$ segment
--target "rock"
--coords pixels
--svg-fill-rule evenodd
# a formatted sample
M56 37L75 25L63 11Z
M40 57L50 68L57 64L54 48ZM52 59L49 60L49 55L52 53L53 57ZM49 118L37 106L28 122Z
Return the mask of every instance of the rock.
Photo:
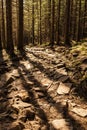
M18 77L20 76L17 69L13 69L15 70L12 70L12 76L19 78Z
M27 119L25 115L23 115L18 119L21 120L22 122L26 122Z
M14 113L10 114L9 116L12 120L16 120L18 117L18 115Z
M71 43L72 41L72 45L76 45L78 43L76 41L72 40Z
M38 93L38 98L42 98L47 97L42 93Z
M58 90L57 88L57 93L60 94L68 94L70 91L72 84L70 83L62 83L62 81L59 85Z
M0 113L0 121L6 120L5 119L8 115L5 111L4 113ZM0 128L0 130L1 130L1 129Z
M24 102L29 101L30 100L28 92L24 90L21 90L17 95L18 99L19 98Z
M7 103L9 102L3 102L1 103L0 101L0 113L5 112L9 104Z
M35 117L35 112L30 108L26 108L28 109L25 109L22 111L21 112L19 119L24 122L26 122L28 120L33 121Z
M70 78L67 76L61 76L58 80L58 81L63 82L64 82Z
M15 79L12 77L11 77L7 80L6 85L7 85L11 84Z
M75 107L71 109L71 111L78 115L82 117L86 117L87 115L87 109L84 109L79 107Z
M22 130L26 127L20 122L14 122L9 126L11 127L6 130Z
M19 109L15 107L15 104L13 105L6 110L10 113L13 113L18 114L19 113Z
M48 130L47 126L43 125L45 126L42 126L40 130Z
M26 112L26 116L28 120L34 120L35 116L35 112L31 110L28 110L27 108Z
M30 125L32 126L31 130L41 130L40 127L40 125L35 123L34 125L34 123ZM28 130L30 130L29 128ZM45 130L45 129L44 128L44 130Z
M31 63L30 65L28 61L24 62L26 61L22 61L19 63L24 65L26 69L31 69L32 68L31 65Z
M18 118L19 110L20 109L15 108L12 106L8 107L7 110L8 118L12 120L16 120Z
M23 101L16 101L16 103L11 106L18 111L21 109L30 107L31 105L32 104L21 102Z
M67 75L66 69L64 67L56 70L59 74L66 75Z
M57 120L53 120L50 127L50 130L71 130L69 124L69 122L66 122L65 119L55 119Z
M85 64L82 63L80 66L80 67L83 71L87 70L87 64L83 63Z
M4 84L4 82L2 81L0 81L0 87L1 89Z
M47 78L45 78L41 80L41 84L44 86L48 86L53 82Z
M80 54L78 52L74 52L73 55L73 57L76 57Z
M56 67L58 68L65 67L65 64L63 63L59 63Z

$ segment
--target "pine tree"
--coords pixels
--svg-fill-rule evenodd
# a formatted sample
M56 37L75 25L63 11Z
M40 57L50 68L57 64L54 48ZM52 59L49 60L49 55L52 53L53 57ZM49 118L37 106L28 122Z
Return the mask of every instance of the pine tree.
M65 37L64 41L65 45L70 45L70 0L66 0L66 8L65 21Z
M5 33L5 25L4 12L4 1L3 0L1 1L2 7L2 37L3 47L6 48Z
M12 0L6 0L6 27L7 31L6 29L7 33L7 50L9 53L13 53L14 49L13 43L12 30Z
M23 0L18 0L18 49L21 50L23 49Z

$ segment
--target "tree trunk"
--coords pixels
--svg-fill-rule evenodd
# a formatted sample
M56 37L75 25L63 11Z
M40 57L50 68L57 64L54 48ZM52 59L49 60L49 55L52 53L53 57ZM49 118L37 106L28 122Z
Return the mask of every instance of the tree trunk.
M51 0L48 0L48 35L49 41L51 44Z
M19 8L18 11L18 49L21 50L23 49L23 0L19 0L18 3Z
M77 26L77 39L75 40L80 41L81 31L81 26L80 28L81 22L80 18L81 20L80 15L81 17L81 0L79 0L79 8L78 13Z
M0 27L0 50L2 50L2 46L1 37L1 25Z
M3 48L7 48L6 47L5 34L5 25L4 14L4 10L3 5L4 7L3 3L3 0L1 1L2 3L1 2L2 6L2 36Z
M41 4L41 0L40 1L40 44L42 44L42 27L41 23L42 19L41 16L42 18L42 13Z
M38 17L37 28L38 28L37 31L37 38L38 46L40 44L39 37L39 1L37 1L37 19Z
M73 30L73 39L76 40L76 29L77 23L76 25L77 17L77 0L76 0L74 6L75 6L74 13L74 17Z
M0 52L2 50L2 46L1 35L1 15L0 17ZM1 13L1 7L0 9L0 15ZM1 6L1 1L0 4Z
M10 1L6 0L6 21L7 35L7 50L9 53L13 53L14 49L13 42L12 29L12 0L8 0Z
M57 45L61 44L60 43L60 12L61 4L61 0L58 0L58 14L57 27Z
M54 44L54 21L55 9L55 2L56 1L52 0L52 11L51 24L51 43L50 44L52 48Z
M64 40L65 45L70 45L70 0L66 0L66 10L65 23L65 42Z
M86 19L87 15L87 0L85 0L84 9L84 21L83 25L84 23L83 28L83 36L84 38L87 34L87 33L86 27L87 29L86 24L87 19L86 21L87 17ZM86 31L86 35L85 33Z
M73 2L75 1L71 0L70 13L70 34L71 32L70 36L72 40L73 38L73 28L74 26L73 27L74 22L74 18L73 20L74 14L74 7Z
M34 32L34 0L32 2L32 43L34 46L34 41L35 37Z

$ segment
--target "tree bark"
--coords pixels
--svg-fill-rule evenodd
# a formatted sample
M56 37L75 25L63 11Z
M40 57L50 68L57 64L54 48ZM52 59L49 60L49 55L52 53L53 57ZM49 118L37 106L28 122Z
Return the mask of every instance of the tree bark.
M40 44L42 44L42 24L41 23L42 19L41 16L42 18L42 13L41 4L41 0L40 1Z
M60 43L60 12L61 4L61 0L58 0L58 14L57 27L57 45L61 44Z
M66 9L65 22L65 42L64 40L65 45L70 45L70 0L66 0Z
M52 48L54 45L54 22L55 10L55 2L56 1L52 0L52 9L51 13L52 11L51 24L51 43L50 44Z
M1 34L1 15L0 17L0 52L2 49L2 45ZM1 13L1 7L0 9L0 15ZM1 6L1 1L0 4Z
M2 6L2 36L3 48L6 48L6 44L5 35L5 23L4 14L4 10L3 6L4 6L3 0L1 1L2 3L1 2Z
M79 0L79 8L78 13L77 26L77 36L76 40L79 41L80 41L81 33L81 27L80 29L81 21L81 16L80 18L81 14L81 0Z
M12 0L6 0L6 21L7 35L7 50L9 53L13 53L14 49L13 42L12 29Z
M18 11L18 49L21 50L23 49L23 0L19 0L18 3L18 8L19 6Z
M34 18L34 0L32 2L32 43L34 46L34 40L35 36L34 31L34 21L35 23Z
M48 0L48 35L49 41L51 44L51 0Z

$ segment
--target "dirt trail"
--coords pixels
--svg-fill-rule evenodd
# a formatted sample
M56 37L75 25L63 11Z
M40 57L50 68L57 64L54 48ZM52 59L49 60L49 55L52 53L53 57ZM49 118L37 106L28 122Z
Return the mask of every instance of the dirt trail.
M69 68L68 69L68 65L71 65L71 61L68 59L72 56L68 57L65 55L67 51L64 47L56 48L55 51L49 49L33 47L29 49L29 48L26 47L25 52L23 52L19 54L14 55L14 57L9 57L11 56L6 55L4 51L1 55L0 61L0 130L53 130L57 129L64 130L87 130L87 104L86 99L85 97L81 98L80 93L78 93L74 91L76 86L74 85L78 85L81 81L79 77L83 76L83 73L79 74L78 67L77 69L73 67ZM77 76L73 77L73 75L77 74Z

